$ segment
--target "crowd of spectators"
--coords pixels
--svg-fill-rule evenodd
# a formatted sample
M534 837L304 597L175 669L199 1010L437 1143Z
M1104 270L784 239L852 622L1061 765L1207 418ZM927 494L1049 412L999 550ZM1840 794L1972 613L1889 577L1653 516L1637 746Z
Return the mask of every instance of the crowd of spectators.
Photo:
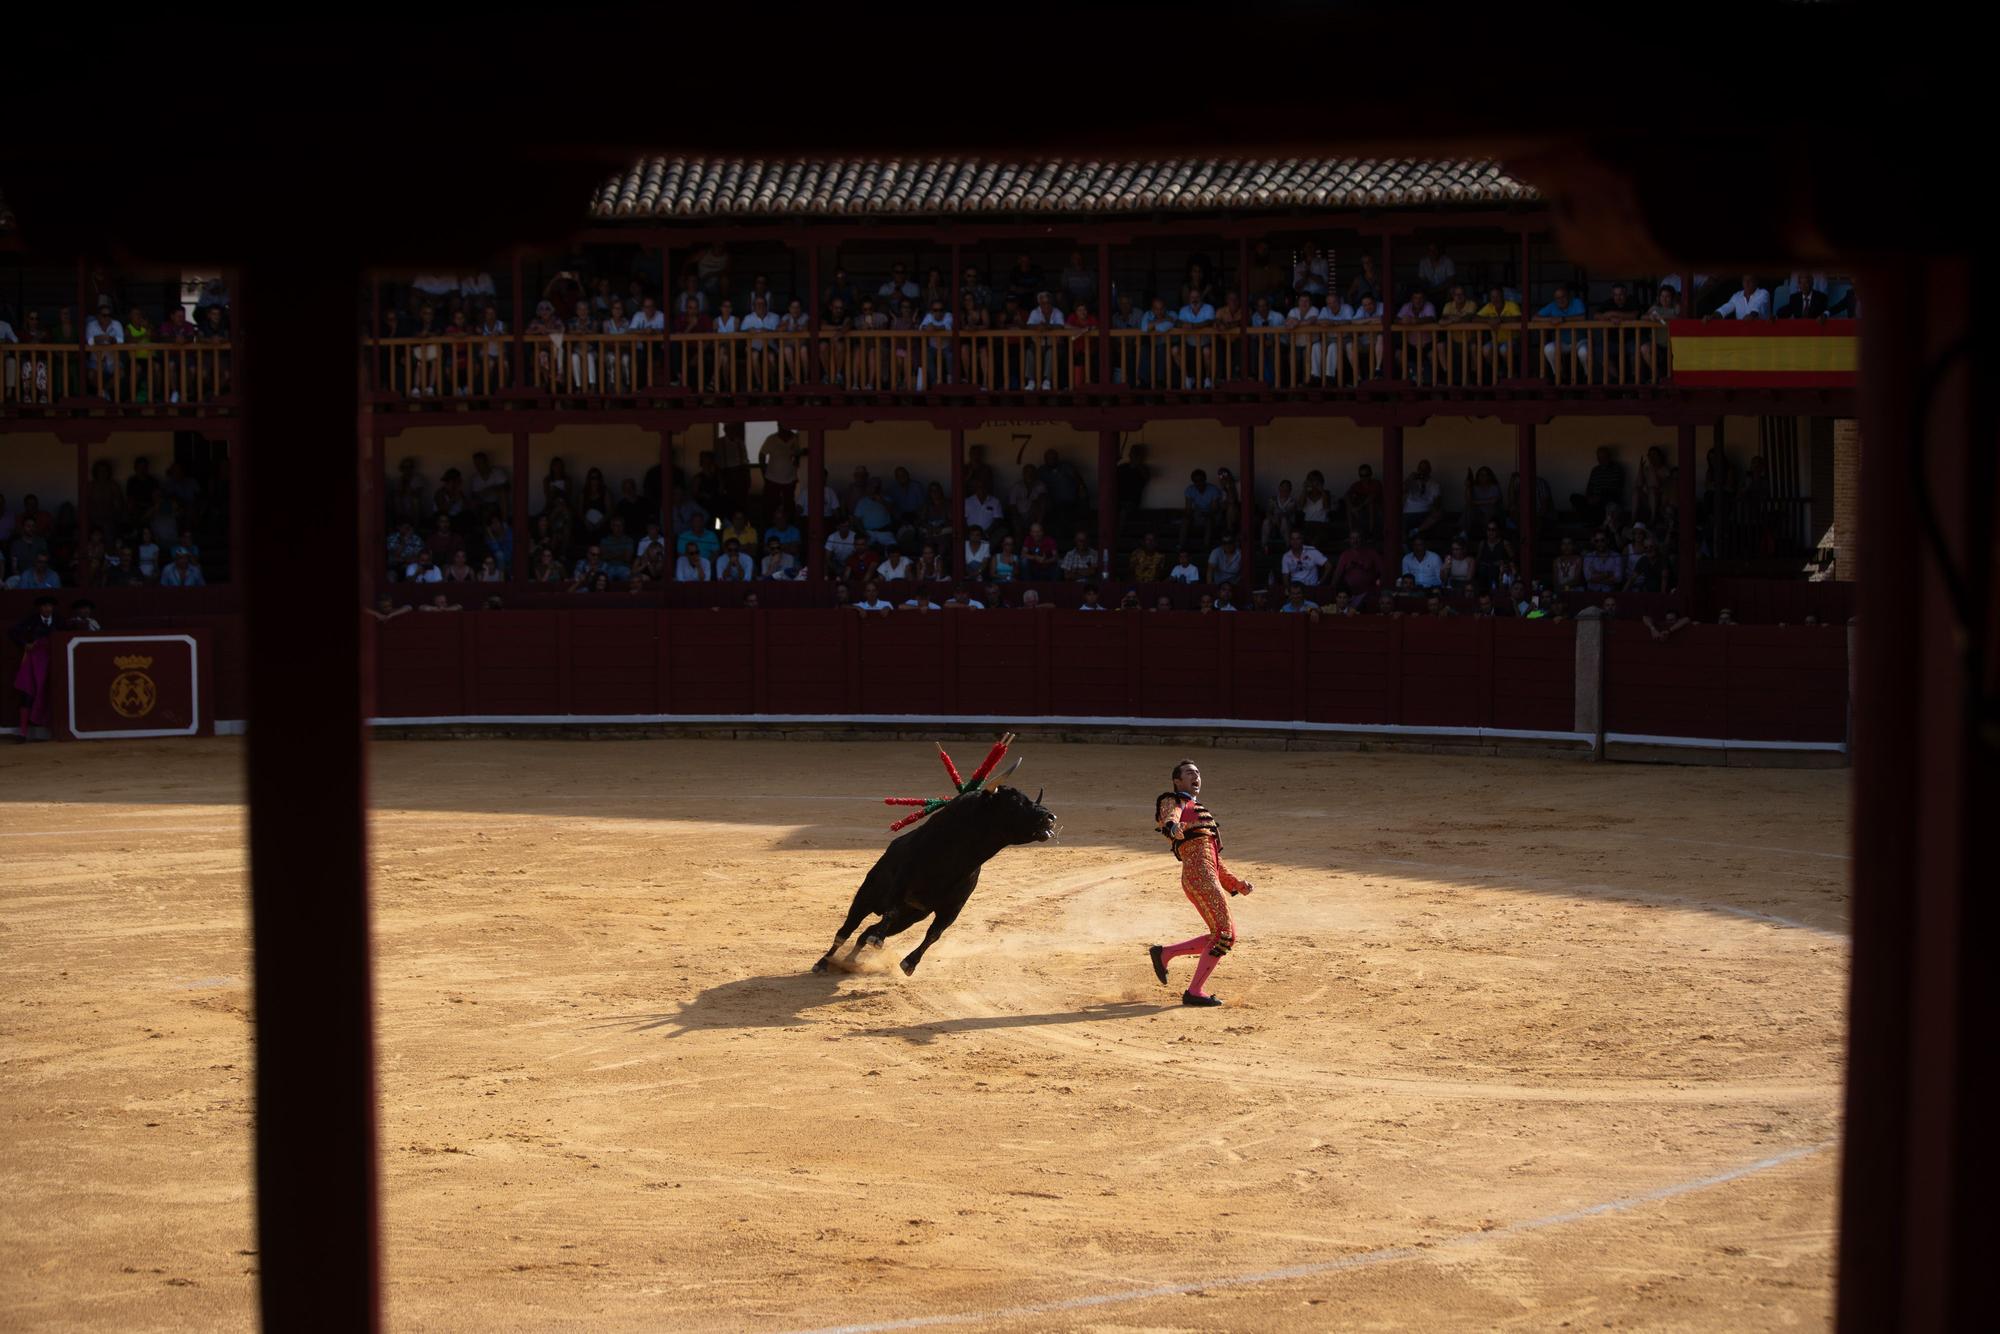
M23 495L16 509L0 494L0 550L4 550L8 589L105 588L152 585L174 589L206 585L200 534L215 532L227 517L229 477L225 463L203 482L177 461L169 464L163 475L154 473L149 457L134 459L131 474L121 480L111 459L97 459L91 466L88 496L89 526L81 526L76 504L66 501L53 512L42 509L37 495Z
M1203 609L1415 614L1436 598L1439 613L1552 618L1577 599L1674 592L1678 584L1678 472L1664 448L1648 447L1631 476L1611 446L1601 447L1585 485L1559 510L1546 478L1538 476L1534 496L1538 558L1531 569L1520 557L1521 477L1473 466L1451 493L1423 458L1402 482L1402 550L1384 549L1386 490L1369 462L1337 493L1319 469L1279 480L1268 498L1246 501L1229 466L1191 470L1177 511L1140 508L1152 478L1143 443L1121 450L1114 481L1119 526L1107 566L1098 531L1093 478L1052 446L1033 456L1024 436L1011 460L994 461L985 445L969 446L963 503L955 509L944 480L858 465L824 483L824 540L810 547L804 439L783 429L764 443L761 478L732 438L700 454L694 471L674 474L668 509L658 468L618 479L595 467L574 478L560 456L547 462L524 556L529 581L577 593L640 592L662 585L831 579L839 599L870 613L958 605L1017 605L1038 583L1069 582L1095 591L1083 604L1105 609L1160 605L1148 586L1185 584ZM515 540L510 472L482 453L431 483L405 458L388 495L388 577L398 582L502 584L513 577ZM1713 450L1699 513L1740 503L1734 467Z
M231 339L227 284L220 278L205 282L191 310L181 301L146 301L102 269L91 272L88 288L96 293L88 308L91 312L79 331L71 306L57 307L51 315L34 306L24 310L19 327L0 312L0 401L45 405L81 392L137 404L182 402L183 394L214 394L226 390L230 364L225 354L208 361L170 362L166 350L197 344L226 345ZM67 350L81 349L81 380L71 377Z
M1461 383L1544 375L1569 383L1647 383L1661 376L1666 323L1692 313L1708 318L1821 318L1854 313L1854 289L1823 274L1794 273L1777 290L1748 274L1727 284L1696 274L1696 299L1684 301L1681 275L1611 283L1591 302L1581 287L1560 281L1542 301L1523 291L1511 264L1460 265L1436 243L1394 284L1385 283L1370 253L1343 274L1327 250L1309 243L1285 258L1258 242L1246 270L1225 282L1214 260L1199 252L1157 290L1111 288L1110 308L1102 308L1094 252L1073 251L1059 268L1022 251L998 274L969 263L958 275L897 260L865 274L837 264L819 293L816 321L809 293L783 288L790 273L743 269L728 247L712 241L687 258L662 294L644 279L561 269L544 286L524 324L536 386L587 393L671 384L716 392L767 392L821 379L839 388L915 393L953 382L1007 390L1061 390L1101 378L1142 388L1213 388L1218 380L1345 384L1380 376ZM421 275L382 309L376 332L407 347L382 360L396 389L420 398L498 389L511 381L507 334L490 273ZM1158 336L1097 372L1094 333L1103 328ZM725 335L669 357L649 334L673 335ZM1535 322L1534 340L1522 348L1523 315ZM1020 335L1005 342L978 336L995 332Z

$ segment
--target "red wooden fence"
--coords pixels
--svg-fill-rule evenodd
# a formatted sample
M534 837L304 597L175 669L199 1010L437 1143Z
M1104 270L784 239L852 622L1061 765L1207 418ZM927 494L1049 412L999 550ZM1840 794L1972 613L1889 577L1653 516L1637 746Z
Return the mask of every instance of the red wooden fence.
M378 717L718 714L970 715L1237 719L1569 731L1573 715L1574 627L1570 624L1462 618L1441 621L1236 614L945 611L874 618L836 609L672 611L610 609L404 616L378 627Z

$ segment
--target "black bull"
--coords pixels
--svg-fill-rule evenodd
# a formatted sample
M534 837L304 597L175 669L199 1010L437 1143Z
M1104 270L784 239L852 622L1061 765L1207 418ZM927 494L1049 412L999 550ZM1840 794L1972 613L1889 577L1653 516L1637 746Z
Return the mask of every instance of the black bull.
M984 864L1006 846L1051 840L1056 818L1035 798L1009 786L960 795L889 844L863 881L830 949L815 963L813 972L825 972L835 953L868 915L882 917L857 940L850 958L865 945L876 947L930 915L932 920L921 943L899 964L906 975L912 974L926 951L953 923L976 886Z

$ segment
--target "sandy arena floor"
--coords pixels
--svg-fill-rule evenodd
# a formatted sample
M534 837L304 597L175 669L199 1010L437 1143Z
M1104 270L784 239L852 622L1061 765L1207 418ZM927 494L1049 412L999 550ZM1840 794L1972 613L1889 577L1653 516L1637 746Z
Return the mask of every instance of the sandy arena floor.
M882 964L850 977L808 974L885 839L880 795L937 792L943 773L922 745L640 741L388 742L375 747L378 978L388 1318L395 1329L875 1330L933 1324L1014 1331L1777 1329L1828 1325L1845 969L1846 772L1659 768L1436 756L1201 752L1232 866L1259 886L1235 905L1242 944L1215 975L1226 1009L1189 1012L1152 980L1142 947L1200 929L1148 817L1175 753L1162 747L1025 744L1024 785L1046 784L1063 842L1006 851L913 980ZM0 1326L10 1329L250 1328L256 1265L248 1189L247 967L239 745L218 741L8 750L0 829L11 862L0 895Z

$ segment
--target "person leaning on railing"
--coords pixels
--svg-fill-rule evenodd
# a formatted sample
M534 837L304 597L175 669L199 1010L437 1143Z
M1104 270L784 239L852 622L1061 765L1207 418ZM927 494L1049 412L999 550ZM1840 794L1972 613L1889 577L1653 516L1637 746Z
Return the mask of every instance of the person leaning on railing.
M993 356L991 339L985 336L992 330L991 314L976 298L973 292L969 291L964 294L958 328L962 336L959 341L959 365L963 366L966 377L981 388L993 388Z
M1643 319L1659 327L1647 331L1649 336L1640 338L1637 354L1645 377L1652 382L1660 379L1664 367L1660 365L1661 355L1669 348L1669 334L1666 327L1670 322L1683 318L1679 288L1663 285L1657 289L1653 303L1645 312Z
M1481 356L1489 377L1514 374L1514 346L1517 326L1522 316L1521 306L1515 301L1507 298L1504 288L1495 283L1489 290L1487 300L1476 313L1476 317L1488 325L1489 332L1480 339Z
M1433 371L1437 378L1450 385L1462 385L1469 382L1474 350L1477 346L1475 335L1466 329L1476 321L1479 307L1468 296L1463 285L1453 284L1449 290L1449 298L1438 308L1437 319L1441 332L1435 343Z

